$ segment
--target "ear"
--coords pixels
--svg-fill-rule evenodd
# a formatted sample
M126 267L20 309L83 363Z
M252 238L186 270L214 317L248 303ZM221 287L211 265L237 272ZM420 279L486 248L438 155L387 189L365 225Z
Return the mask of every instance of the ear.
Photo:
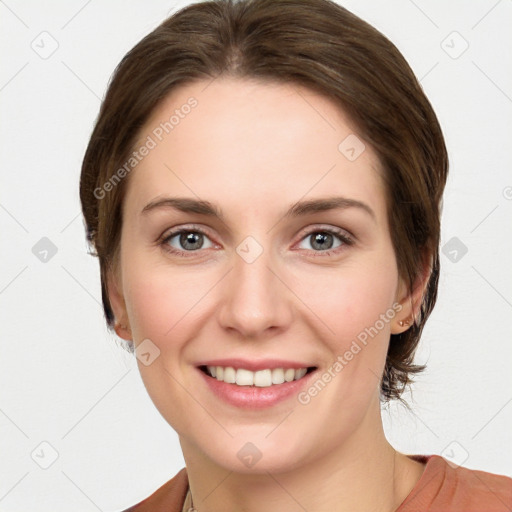
M404 281L401 277L395 299L395 302L399 303L402 307L399 313L395 317L391 326L391 334L398 334L407 330L418 318L421 305L428 283L431 273L431 258L429 254L424 254L421 270L414 282L412 292L409 291ZM401 326L399 322L404 322Z
M122 338L128 341L132 341L132 335L129 323L121 282L120 276L111 266L107 272L106 286L110 304L113 312L115 320L114 328L117 335Z

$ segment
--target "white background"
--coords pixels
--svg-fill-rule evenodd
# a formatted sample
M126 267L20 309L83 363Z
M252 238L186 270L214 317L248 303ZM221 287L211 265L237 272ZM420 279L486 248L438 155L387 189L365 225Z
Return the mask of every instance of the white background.
M151 1L74 1L46 2L7 0L0 2L1 71L0 76L1 161L0 220L1 263L0 268L0 511L120 511L147 496L185 466L176 434L155 409L144 388L132 357L121 349L103 324L98 261L88 254L78 198L80 163L111 73L124 54L173 11L189 2ZM386 34L403 53L417 75L441 122L450 156L450 175L444 199L442 246L456 236L469 251L455 263L443 253L438 303L424 332L417 361L428 362L428 369L415 384L411 413L394 405L382 413L390 443L405 453L442 454L471 468L512 475L512 264L512 151L512 0L449 1L393 0L346 0L342 4ZM46 236L58 250L46 263L39 260L31 249ZM59 48L44 60L32 47L48 51L54 44ZM46 469L39 467L52 461L53 449L59 457ZM464 39L470 47L456 58L464 47Z

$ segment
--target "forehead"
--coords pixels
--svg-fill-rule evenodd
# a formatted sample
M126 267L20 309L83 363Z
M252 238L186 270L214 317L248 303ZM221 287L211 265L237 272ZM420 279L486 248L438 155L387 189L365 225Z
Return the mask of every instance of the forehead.
M218 78L212 81L199 81L181 86L168 95L155 109L141 131L135 149L151 140L152 148L131 173L126 201L139 209L156 196L165 194L195 196L217 203L235 202L256 207L260 202L286 204L305 198L338 194L371 203L377 214L383 213L385 206L379 161L371 147L363 142L352 122L334 102L310 89L287 83L271 83L237 79Z

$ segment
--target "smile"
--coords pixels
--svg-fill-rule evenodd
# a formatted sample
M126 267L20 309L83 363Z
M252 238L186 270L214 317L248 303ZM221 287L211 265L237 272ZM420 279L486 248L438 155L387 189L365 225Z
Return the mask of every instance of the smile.
M254 372L243 368L236 369L232 367L212 366L200 366L201 370L219 381L240 386L268 387L298 380L302 378L309 372L313 371L316 367L303 368L297 369L289 368L287 369L283 368L265 369Z
M219 366L202 365L196 368L204 383L206 392L217 398L220 402L238 409L253 410L259 410L272 407L280 403L297 397L300 392L308 386L317 371L317 367L304 367L293 369L276 368L253 371L242 368L227 367Z

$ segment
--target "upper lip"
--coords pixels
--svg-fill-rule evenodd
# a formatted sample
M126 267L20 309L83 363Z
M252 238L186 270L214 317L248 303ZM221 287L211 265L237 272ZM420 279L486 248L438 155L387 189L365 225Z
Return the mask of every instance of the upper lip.
M296 369L313 367L313 364L287 360L277 359L248 360L240 358L225 358L223 359L217 359L200 362L197 366L211 366L232 367L236 369L241 368L255 372L256 371L268 369L282 368L286 369L291 368Z

